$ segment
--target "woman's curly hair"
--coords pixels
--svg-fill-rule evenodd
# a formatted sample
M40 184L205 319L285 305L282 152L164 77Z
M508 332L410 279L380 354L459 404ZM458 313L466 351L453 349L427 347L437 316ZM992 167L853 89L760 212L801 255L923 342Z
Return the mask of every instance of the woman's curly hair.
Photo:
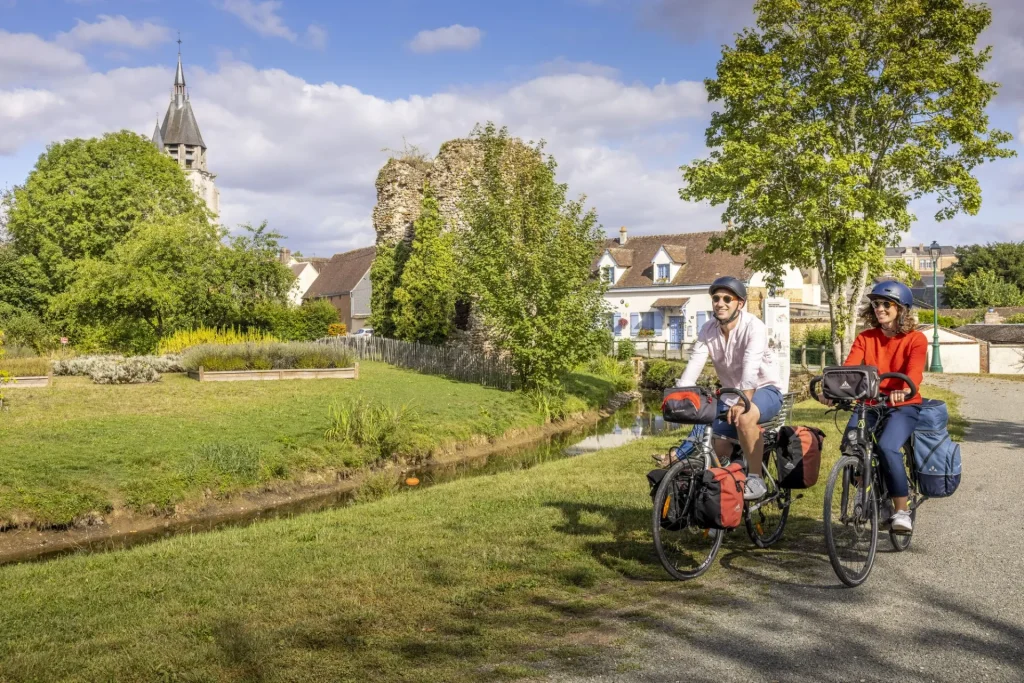
M905 334L915 330L917 323L917 317L915 312L895 302L892 302L897 309L896 329L898 334ZM859 310L859 318L865 327L872 328L880 328L881 326L876 317L870 301Z

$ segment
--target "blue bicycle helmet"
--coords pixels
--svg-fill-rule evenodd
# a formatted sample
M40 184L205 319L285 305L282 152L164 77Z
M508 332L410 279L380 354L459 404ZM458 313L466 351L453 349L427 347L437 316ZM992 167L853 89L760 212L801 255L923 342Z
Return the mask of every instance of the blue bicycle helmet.
M885 299L895 302L908 309L912 308L914 301L911 290L905 285L897 281L888 280L876 284L868 295L868 300L881 299Z

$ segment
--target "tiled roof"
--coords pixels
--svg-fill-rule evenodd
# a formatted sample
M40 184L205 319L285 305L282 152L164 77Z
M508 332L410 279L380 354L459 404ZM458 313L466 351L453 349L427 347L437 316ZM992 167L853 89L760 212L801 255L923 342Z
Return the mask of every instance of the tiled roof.
M304 298L311 298L343 295L350 292L370 268L374 259L376 250L375 245L335 255L327 263L320 271L318 276L304 296Z
M685 246L674 245L672 244L664 245L665 250L673 262L681 264L686 262L687 251Z
M886 257L900 257L905 255L908 250L912 255L923 256L930 256L930 250L929 245L917 245L913 246L886 247ZM955 255L955 246L944 245L946 246L940 246L940 256L946 256Z
M165 145L174 145L181 144L198 146L205 149L206 146L202 138L194 115L189 100L183 100L179 98L170 102L160 130L160 135Z
M633 252L631 249L621 248L609 248L608 251L612 258L619 267L629 267L633 265Z
M1024 343L1024 324L970 324L956 328L957 331L991 343Z
M720 251L709 254L705 252L709 239L718 232L647 235L629 237L624 247L619 247L619 240L614 238L606 240L600 251L623 248L632 252L632 264L610 289L636 287L655 287L652 259L661 247L685 248L684 257L686 261L670 284L680 286L710 285L718 276L730 275L748 282L753 271L745 265L745 256Z
M295 276L299 276L304 269L307 265L307 263L301 262L296 263L289 266L291 271Z
M689 301L689 297L679 297L675 298L659 298L652 304L651 308L671 308L682 307Z

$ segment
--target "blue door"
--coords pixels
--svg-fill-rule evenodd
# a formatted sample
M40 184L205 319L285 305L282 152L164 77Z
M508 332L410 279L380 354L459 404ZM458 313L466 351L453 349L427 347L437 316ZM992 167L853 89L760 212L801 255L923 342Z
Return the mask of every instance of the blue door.
M696 313L697 327L698 334L700 330L707 321L707 316L705 311L699 311Z
M683 334L684 316L669 316L669 348L673 350L680 350L680 344L683 340Z

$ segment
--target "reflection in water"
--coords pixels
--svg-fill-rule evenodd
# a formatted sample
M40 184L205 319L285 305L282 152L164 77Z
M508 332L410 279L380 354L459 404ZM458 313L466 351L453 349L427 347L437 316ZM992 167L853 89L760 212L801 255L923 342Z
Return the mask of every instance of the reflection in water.
M629 406L591 426L570 431L527 446L495 453L487 457L442 464L432 464L395 472L394 488L398 490L413 489L405 482L413 478L418 479L415 489L464 478L527 469L546 462L620 446L643 437L679 429L679 425L664 422L657 402L651 405L636 404ZM245 526L263 520L284 518L347 506L358 498L357 491L334 492L282 504L269 509L247 510L219 517L196 520L169 521L162 527L143 532L105 536L70 544L55 543L48 547L39 547L5 559L5 563L40 560L73 553L119 550L183 533L193 533L235 526Z

